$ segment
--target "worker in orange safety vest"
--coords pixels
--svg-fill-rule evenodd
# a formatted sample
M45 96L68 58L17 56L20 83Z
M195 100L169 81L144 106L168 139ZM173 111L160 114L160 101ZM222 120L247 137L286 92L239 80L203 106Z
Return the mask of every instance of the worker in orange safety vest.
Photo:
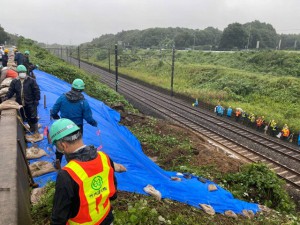
M283 140L287 140L290 134L290 131L286 123L283 127L282 132L281 130L282 134L282 138Z
M54 122L50 129L50 134L51 142L56 146L57 150L65 154L68 163L63 169L58 172L56 183L53 207L51 219L51 225L64 224L74 225L81 224L85 224L109 225L113 223L113 217L111 205L111 200L116 199L116 180L114 174L114 165L109 156L102 152L98 152L96 148L92 146L88 146L84 145L80 129L75 123L68 119L63 118Z
M261 130L261 128L264 123L264 116L261 117L260 115L256 120L256 128L257 130Z

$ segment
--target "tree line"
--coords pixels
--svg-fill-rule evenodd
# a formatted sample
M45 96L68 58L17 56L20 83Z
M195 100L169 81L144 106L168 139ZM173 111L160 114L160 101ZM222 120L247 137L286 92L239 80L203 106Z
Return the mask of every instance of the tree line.
M1 24L0 26L0 45L3 45L9 41L7 40L10 40L9 34L6 32L5 32L4 28L1 27Z
M230 24L222 31L216 28L208 27L202 30L197 29L179 28L180 27L172 28L151 28L143 30L136 30L122 31L116 34L106 34L92 40L91 42L83 44L84 46L95 47L107 47L118 43L127 48L137 47L142 48L171 48L174 46L178 49L215 50L230 50L253 49L257 48L262 49L281 49L300 50L300 34L278 34L272 25L257 20L246 24L234 23Z
M177 49L213 50L230 50L253 49L273 49L296 50L300 50L300 34L278 34L271 24L263 23L258 20L244 24L236 23L229 24L223 31L216 28L208 27L202 30L197 29L179 28L180 27L172 28L151 28L143 30L136 30L122 31L116 34L106 34L94 39L90 42L81 45L85 47L109 47L117 43L121 44L124 48L150 48L169 49L173 47ZM7 33L0 25L0 44L9 43L15 45L22 36L15 35Z
M18 35L11 34L5 31L3 27L0 24L0 45L4 45L7 44L11 45L15 45L17 44L20 37L24 38L22 36L18 36Z

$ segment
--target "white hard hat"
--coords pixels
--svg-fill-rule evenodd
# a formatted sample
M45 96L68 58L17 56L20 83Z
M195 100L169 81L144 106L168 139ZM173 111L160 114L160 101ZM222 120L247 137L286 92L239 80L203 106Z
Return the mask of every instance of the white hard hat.
M8 69L8 67L3 67L1 71L4 71Z

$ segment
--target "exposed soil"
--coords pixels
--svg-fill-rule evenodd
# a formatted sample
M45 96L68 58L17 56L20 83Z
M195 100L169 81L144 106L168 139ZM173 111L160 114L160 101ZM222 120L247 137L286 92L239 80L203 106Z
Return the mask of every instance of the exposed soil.
M163 120L158 120L155 128L157 133L163 136L171 134L175 136L180 140L188 139L191 141L193 148L193 154L194 156L190 162L190 166L211 166L216 172L223 173L232 173L239 172L242 165L246 163L244 160L236 158L230 157L226 152L222 151L216 147L208 143L206 139L186 128L178 124L173 123L169 121ZM142 148L144 153L158 163L161 168L167 169L169 165L179 157L185 155L190 155L190 153L185 152L181 149L173 149L172 154L168 154L168 156L163 158L159 158L147 144L142 143ZM149 120L149 117L142 114L130 114L119 111L122 115L122 119L121 123L129 127L135 124L141 124L139 125L147 124ZM299 194L291 188L287 187L286 188L290 195L294 200L297 206L297 211L300 211L300 198ZM219 181L213 180L217 183Z
M179 140L189 139L192 144L194 157L192 158L191 165L196 166L214 166L218 171L222 173L233 172L238 172L241 165L245 163L244 161L234 158L230 157L224 152L219 151L216 147L208 143L204 138L188 129L177 124L172 123L168 121L162 120L158 120L155 128L157 133L162 136L173 135ZM122 124L129 126L129 127L134 124L146 124L149 119L147 116L140 114L126 114L122 113ZM164 159L160 166L164 167L169 162L185 154L191 154L185 152L180 149L174 149L168 157ZM150 157L155 159L160 156L153 154L152 149L149 149L147 144L142 143L143 152Z
M192 152L186 152L179 148L172 149L172 154L168 154L167 157L160 158L159 153L155 154L151 148L146 143L142 143L142 148L145 154L156 161L161 168L168 168L170 162L175 161L184 155L193 155L192 159L189 163L193 166L211 166L221 173L234 172L239 172L240 166L246 162L244 162L235 158L229 157L226 153L218 151L216 147L210 144L202 137L188 129L176 124L163 120L157 120L155 127L156 133L162 136L166 136L170 135L174 136L179 140L185 140L189 139L193 147ZM201 210L196 210L188 205L181 203L164 199L163 201L159 202L150 197L145 196L133 193L123 192L118 192L118 198L119 200L113 203L114 207L119 210L127 210L128 204L123 202L137 201L139 199L147 199L149 207L154 208L158 211L160 215L164 215L167 219L177 214L188 215L201 220L192 224L223 224L227 225L240 224L247 224L247 220L240 215L239 215L238 219L234 220L225 216L218 214L213 217L209 216ZM149 117L142 114L125 114L121 112L121 116L122 118L121 123L129 127L137 124L141 125L146 124L150 121ZM172 212L170 215L170 206L172 208ZM122 201L119 199L126 199L126 201Z

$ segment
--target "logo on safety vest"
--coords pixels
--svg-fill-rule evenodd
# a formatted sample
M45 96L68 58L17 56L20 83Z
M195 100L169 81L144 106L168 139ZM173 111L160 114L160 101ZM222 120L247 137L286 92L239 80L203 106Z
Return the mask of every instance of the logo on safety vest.
M102 177L98 176L96 176L92 181L91 185L92 189L97 190L99 190L102 186L103 182Z

